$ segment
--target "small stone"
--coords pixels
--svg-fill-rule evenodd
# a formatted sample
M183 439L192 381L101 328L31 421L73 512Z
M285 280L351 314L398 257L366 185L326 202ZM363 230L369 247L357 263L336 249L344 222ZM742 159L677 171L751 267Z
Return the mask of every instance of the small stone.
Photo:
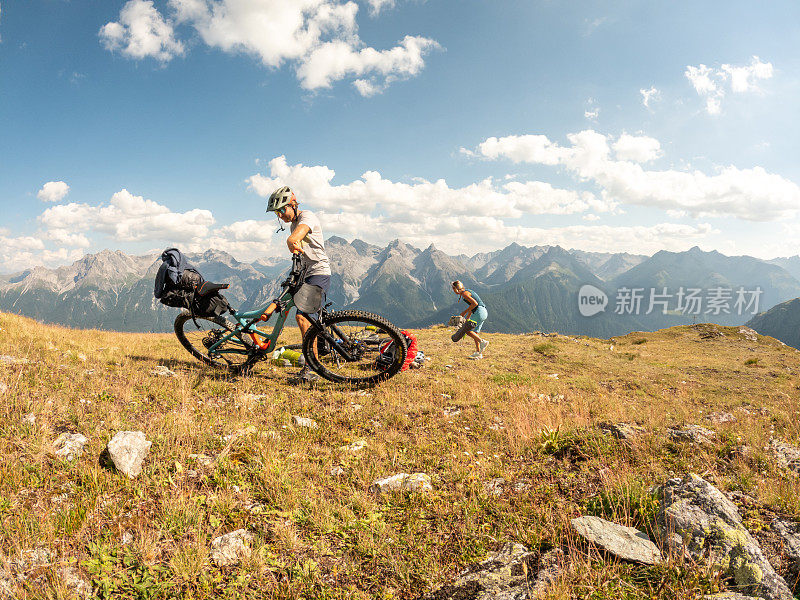
M125 531L121 537L120 541L121 545L125 545L130 544L133 540L134 539L133 534L129 531Z
M447 406L449 407L444 407L443 412L444 416L449 418L454 417L460 415L462 411L457 407L451 406Z
M364 441L355 441L348 446L342 447L342 449L350 452L355 453L360 451L367 447L367 443Z
M647 564L656 564L662 561L661 553L645 532L610 522L595 516L586 516L572 519L571 524L574 530L588 541L597 545L614 555L625 560Z
M87 361L87 355L84 353L78 353L77 356L78 360L85 362Z
M254 535L243 528L213 539L210 555L211 560L218 566L227 566L238 564L241 560L249 557L251 552L250 543L253 539Z
M644 430L644 428L633 423L626 423L601 423L600 426L601 430L610 433L614 438L625 440L631 440L641 434Z
M130 478L136 477L141 473L144 460L153 442L147 441L144 432L123 431L117 433L109 442L107 448L112 461L115 467Z
M404 491L425 493L434 490L429 476L423 473L407 474L401 473L396 475L382 479L376 480L371 484L370 489L373 493L381 493L397 491Z
M703 600L764 600L761 598L741 594L737 592L724 592L711 595L705 595Z
M712 414L708 416L712 423L718 424L729 423L733 423L737 421L736 417L732 414L727 412L717 412Z
M28 571L50 565L53 559L53 555L49 549L45 548L38 548L31 550L23 551L20 556L11 561L11 567L16 576L18 581L25 581L28 577Z
M0 355L0 364L15 365L22 365L29 364L30 360L26 358L20 358L8 355Z
M241 401L248 402L259 402L263 400L267 400L271 397L267 394L261 394L245 393L240 396Z
M293 426L315 430L319 427L316 421L310 418L298 416L292 416Z
M681 428L674 428L668 429L668 434L673 441L700 444L711 442L717 437L716 433L713 431L698 425L687 425Z
M88 439L84 435L77 433L68 433L64 432L55 441L53 445L55 451L55 455L70 462L80 457L82 453L84 446L88 443Z
M362 409L362 405L353 403L351 403L350 406L353 411L356 412L360 411Z
M258 431L256 427L252 425L250 425L231 434L222 437L222 442L227 443L237 440L237 439L251 435L255 435Z
M335 466L337 467L332 468L329 474L333 477L340 477L345 474L345 470L340 466Z
M36 417L34 413L26 413L22 418L22 423L25 424L31 425L35 425L36 421Z
M0 382L0 395L5 395L8 391L8 386L4 382Z
M504 490L503 486L506 484L506 480L503 478L496 478L489 481L484 484L484 489L487 494L491 496L497 497L501 496Z
M188 457L189 459L194 461L198 464L205 467L210 467L214 465L215 461L213 457L200 453L202 454L190 454Z
M770 448L775 456L779 466L782 468L790 470L796 474L800 474L800 449L792 445L773 438L770 442Z
M172 371L167 367L162 365L157 365L150 373L157 376L168 377L177 377L177 374Z
M559 379L559 375L556 373L551 373L553 374L549 374L548 377L549 378L557 380Z
M63 572L63 579L65 587L77 598L86 599L91 598L93 591L91 584L80 576L77 570L73 567L67 567Z

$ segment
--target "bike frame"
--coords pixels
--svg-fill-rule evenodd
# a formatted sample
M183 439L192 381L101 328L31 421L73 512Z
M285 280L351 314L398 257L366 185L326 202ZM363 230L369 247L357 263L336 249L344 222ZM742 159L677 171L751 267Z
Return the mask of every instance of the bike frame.
M283 329L290 310L295 306L290 289L285 289L277 301L282 310L276 311L264 322L268 324L275 312L278 315L271 333L259 329L256 324L262 321L262 317L269 304L258 310L241 312L235 311L231 314L239 326L219 339L215 343L208 347L208 354L244 354L248 355L253 351L245 347L238 338L238 334L254 334L264 339L260 344L262 352L274 351L279 336ZM320 337L326 341L334 351L348 361L353 360L353 356L328 334L317 318L306 313L299 313L307 319L319 332ZM240 345L242 349L217 349L226 341L232 341ZM334 324L332 328L343 341L349 342L349 338Z
M274 313L267 321L262 321L261 317L269 306L269 303L258 310L240 312L236 311L231 315L238 324L236 328L222 337L208 348L208 354L249 354L250 350L245 347L238 338L238 334L254 334L262 338L262 350L267 351L274 350L277 340L283 329L290 310L295 306L289 290L284 290L278 300L283 309ZM256 325L261 322L268 324L277 312L277 316L271 334L261 329ZM241 345L241 349L218 349L222 344L231 340Z

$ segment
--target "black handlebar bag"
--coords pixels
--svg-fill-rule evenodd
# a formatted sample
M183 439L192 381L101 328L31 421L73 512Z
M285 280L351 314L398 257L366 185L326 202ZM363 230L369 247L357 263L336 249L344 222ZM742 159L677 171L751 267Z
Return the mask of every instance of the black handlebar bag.
M317 313L321 309L324 296L324 290L319 286L307 283L304 283L293 296L293 300L298 312L309 314Z

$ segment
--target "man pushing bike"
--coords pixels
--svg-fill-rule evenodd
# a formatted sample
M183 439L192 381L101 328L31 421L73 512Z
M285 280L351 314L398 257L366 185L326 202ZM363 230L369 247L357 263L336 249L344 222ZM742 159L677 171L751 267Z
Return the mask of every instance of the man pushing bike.
M304 275L303 286L315 286L321 289L322 302L320 306L324 305L325 297L330 285L331 270L329 259L325 251L322 228L318 218L312 211L299 209L296 196L288 186L283 186L272 193L268 200L267 211L276 213L277 217L285 223L290 223L290 234L287 239L287 245L290 252L300 254ZM297 375L297 379L303 381L313 381L320 377L305 365ZM295 317L303 337L311 325L309 321L298 312ZM302 289L298 293L313 291Z

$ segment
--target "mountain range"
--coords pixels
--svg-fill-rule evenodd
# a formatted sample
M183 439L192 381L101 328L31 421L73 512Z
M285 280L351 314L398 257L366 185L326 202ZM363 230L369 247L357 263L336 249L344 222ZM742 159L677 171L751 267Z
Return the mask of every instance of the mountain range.
M650 257L623 253L595 253L550 246L525 247L515 243L494 252L451 256L431 245L423 250L396 239L384 247L334 236L325 241L333 272L328 298L336 308L357 308L379 313L402 327L422 327L445 322L466 307L452 292L450 283L457 278L483 298L490 314L483 330L520 333L538 330L609 337L637 330L651 330L694 321L712 321L727 325L742 324L756 314L800 295L800 256L766 261L746 256L727 256L694 248L684 252L659 252ZM72 327L133 331L170 331L175 309L164 307L153 298L153 281L160 262L158 255L131 256L119 251L105 250L54 270L40 267L0 277L0 310ZM255 308L275 297L290 265L288 257L265 257L251 263L240 262L226 252L212 250L186 255L208 280L230 283L226 295L235 307ZM590 316L582 316L579 294L586 290L606 299L605 309ZM756 289L758 306L751 304L743 315L739 289L752 301ZM685 297L692 289L702 303L689 305Z

